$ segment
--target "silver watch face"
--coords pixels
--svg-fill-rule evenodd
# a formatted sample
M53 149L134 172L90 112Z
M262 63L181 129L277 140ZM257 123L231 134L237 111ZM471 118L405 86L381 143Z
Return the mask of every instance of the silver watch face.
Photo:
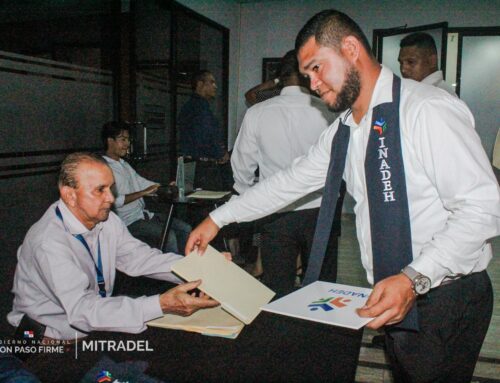
M425 294L430 290L431 286L431 282L429 278L425 276L421 275L415 279L414 284L414 288L415 292L419 295Z

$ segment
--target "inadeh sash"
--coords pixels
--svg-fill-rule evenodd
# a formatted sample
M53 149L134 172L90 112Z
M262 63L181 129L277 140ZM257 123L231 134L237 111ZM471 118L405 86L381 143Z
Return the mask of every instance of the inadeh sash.
M380 104L373 109L372 120L365 157L365 174L367 189L371 232L374 275L375 283L392 275L396 275L413 260L411 231L405 175L401 143L399 111L401 80L394 74L392 89L392 102ZM326 180L323 197L317 222L307 269L303 284L306 285L318 279L327 247L334 216L336 203L344 169L351 129L340 120L338 130L332 141L331 157ZM395 327L418 331L418 322L417 311L414 305L402 322L398 323Z

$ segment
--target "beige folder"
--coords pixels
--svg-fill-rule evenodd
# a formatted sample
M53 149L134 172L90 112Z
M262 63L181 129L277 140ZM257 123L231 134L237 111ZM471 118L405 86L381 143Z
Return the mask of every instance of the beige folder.
M220 252L209 246L202 256L198 255L196 250L173 265L172 270L181 277L187 281L202 280L199 289L221 303L221 307L241 321L246 324L250 324L260 312L260 307L266 304L271 300L275 293L263 284L234 263L226 259Z
M245 325L240 321L225 311L219 306L213 308L201 309L191 315L186 317L166 313L163 317L147 322L148 326L189 331L194 332L201 333L205 335L220 336L233 339L237 337Z

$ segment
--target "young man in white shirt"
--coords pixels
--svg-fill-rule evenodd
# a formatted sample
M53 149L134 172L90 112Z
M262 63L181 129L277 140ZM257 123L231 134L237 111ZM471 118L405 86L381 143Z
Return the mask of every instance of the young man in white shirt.
M123 220L132 235L154 247L158 246L163 230L165 218L164 214L154 213L147 210L143 197L158 192L159 184L141 177L123 158L127 155L130 145L130 133L126 124L113 121L103 125L101 136L105 150L104 158L112 169L115 180L115 198L114 208L119 217ZM179 253L184 247L191 229L190 225L174 217L168 236L164 251Z
M345 161L340 171L355 202L356 224L363 265L370 283L376 282L365 307L358 309L359 316L375 318L366 326L375 329L385 327L387 348L396 382L470 381L492 314L493 292L486 268L493 255L490 239L500 234L500 190L474 126L474 119L466 105L459 99L437 89L397 77L387 68L381 66L373 56L367 39L357 24L345 14L329 9L315 15L303 28L296 39L300 71L311 79L311 86L333 110L346 110L325 132L305 157L297 159L291 167L274 175L213 212L190 235L186 251L197 248L202 252L221 227L233 221L249 221L271 213L330 181L330 168L335 169ZM406 201L405 214L372 221L372 212L390 211L390 204L400 205ZM376 278L377 270L404 258L409 258L398 270L382 278ZM405 193L394 196L389 177L402 167L405 173L396 180ZM391 152L384 144L385 136L398 131L397 151ZM378 119L376 112L387 106L391 112L385 116L391 123ZM346 143L345 136L348 144L345 155L334 150ZM392 246L403 238L406 240L404 249ZM408 319L416 320L411 327L400 327ZM368 149L373 142L380 144L375 151ZM388 246L390 253L379 252L381 246ZM397 166L384 160L389 155ZM374 195L369 190L385 188Z

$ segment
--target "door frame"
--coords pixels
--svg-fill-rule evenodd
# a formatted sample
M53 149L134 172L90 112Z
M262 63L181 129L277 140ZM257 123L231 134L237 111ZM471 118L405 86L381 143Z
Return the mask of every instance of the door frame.
M407 25L397 27L382 29L374 29L373 34L372 51L377 59L381 64L383 59L382 55L383 49L383 38L400 34L407 33L423 32L432 29L437 29L442 28L442 32L440 69L445 77L446 72L447 41L448 29L448 22L441 22L439 23L428 24L412 27L407 27Z
M457 65L456 78L456 86L455 90L458 96L460 96L461 82L461 69L462 65L463 45L463 36L500 36L500 26L492 26L490 27L454 27L448 28L447 33L458 33Z

